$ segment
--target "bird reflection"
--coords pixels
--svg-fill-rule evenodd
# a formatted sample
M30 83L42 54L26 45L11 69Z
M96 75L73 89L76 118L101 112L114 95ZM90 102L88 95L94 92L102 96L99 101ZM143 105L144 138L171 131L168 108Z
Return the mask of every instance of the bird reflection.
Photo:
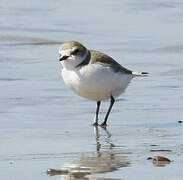
M95 126L94 129L95 134L96 138L96 144L98 156L102 155L101 154L100 150L101 152L101 146L102 148L100 137L99 130L97 126ZM111 138L112 135L111 134L107 129L105 126L104 128L102 128L105 132L107 136L105 139L106 139L106 143L108 146L110 150L113 146L114 147L116 146L112 143Z
M111 139L112 136L110 132L105 128L101 128L102 132L100 131L99 131L98 127L94 127L95 136L96 140L96 152L83 154L81 156L74 160L70 163L64 166L65 167L61 170L50 169L46 172L50 175L59 175L61 176L61 180L116 180L118 179L111 178L85 177L88 175L100 174L115 171L123 167L127 167L131 164L130 163L128 159L129 152L124 152L121 147L117 146L114 145ZM104 132L104 135L101 133Z

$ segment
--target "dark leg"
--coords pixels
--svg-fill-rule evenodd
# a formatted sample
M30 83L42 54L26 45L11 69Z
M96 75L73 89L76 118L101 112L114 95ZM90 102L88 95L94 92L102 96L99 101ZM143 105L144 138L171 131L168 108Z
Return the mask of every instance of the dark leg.
M95 116L93 125L96 126L98 126L98 118L99 110L101 102L102 101L97 101L97 105L96 114Z
M112 97L114 96L111 96L111 99L109 108L105 117L104 122L100 125L103 127L105 127L107 124L106 125L108 117L111 111L113 105L115 101L116 100Z

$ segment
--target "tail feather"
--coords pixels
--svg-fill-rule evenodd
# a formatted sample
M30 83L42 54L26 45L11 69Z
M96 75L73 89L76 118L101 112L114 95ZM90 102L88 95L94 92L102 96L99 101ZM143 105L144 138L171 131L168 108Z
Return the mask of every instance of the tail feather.
M139 77L137 76L141 77L148 76L149 73L145 72L132 72L132 75L135 77Z

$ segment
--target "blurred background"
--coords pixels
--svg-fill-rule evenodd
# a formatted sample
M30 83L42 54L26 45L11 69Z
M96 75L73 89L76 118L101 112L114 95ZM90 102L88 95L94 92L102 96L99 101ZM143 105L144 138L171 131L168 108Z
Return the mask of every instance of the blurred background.
M182 124L177 122L183 120L183 66L183 38L182 34L183 28L183 2L179 0L164 0L160 1L154 0L115 1L105 0L97 1L51 0L1 0L0 5L0 145L0 177L7 180L14 179L90 179L94 178L102 180L107 179L161 179L182 179L183 175L181 168L183 148L182 139ZM107 132L100 128L96 131L92 126L96 103L78 97L65 86L60 75L61 67L58 58L58 50L61 44L69 40L77 40L90 49L94 49L104 52L111 56L124 66L132 70L149 72L149 76L145 78L138 78L133 80L126 93L121 96L112 111L108 124ZM49 168L61 169L65 167L73 172L72 164L76 164L74 171L82 166L91 169L83 174L79 178L71 175L48 177L45 172ZM154 167L151 161L146 161L147 158L156 155L163 155L175 161L171 164L161 168ZM102 106L100 121L102 121L109 104L105 102ZM105 167L107 163L112 169L96 171L90 167ZM153 152L154 148L158 150L170 150ZM116 158L110 161L111 155ZM101 155L106 161L101 161ZM71 165L66 166L67 162Z

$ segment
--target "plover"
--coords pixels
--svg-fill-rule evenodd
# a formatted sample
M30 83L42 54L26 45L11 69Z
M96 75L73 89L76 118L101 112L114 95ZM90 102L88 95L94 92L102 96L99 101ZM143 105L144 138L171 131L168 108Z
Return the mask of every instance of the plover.
M76 41L69 41L62 44L59 50L59 59L61 63L62 67L61 73L64 81L67 86L73 90L76 94L80 96L97 102L97 106L93 125L98 125L98 121L99 109L102 101L106 100L110 100L110 105L107 112L103 122L100 126L106 126L107 120L110 113L113 105L115 101L116 97L123 93L129 84L132 78L139 76L145 76L149 73L145 72L135 72L128 69L122 66L118 63L111 57L101 52L94 50L90 50L80 43Z

